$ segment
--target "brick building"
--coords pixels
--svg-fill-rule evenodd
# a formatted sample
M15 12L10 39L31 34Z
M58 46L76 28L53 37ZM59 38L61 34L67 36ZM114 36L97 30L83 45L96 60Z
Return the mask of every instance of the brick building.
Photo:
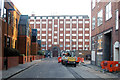
M33 29L37 29L38 32L37 37L38 35L38 40L41 40L41 50L45 50L52 51L53 55L52 53L53 56L57 56L59 55L54 53L58 53L64 50L68 51L79 50L90 50L90 21L88 16L86 15L76 15L66 16L68 15L60 16L35 16L33 15L29 17L30 24L32 28Z
M92 47L92 63L96 65L100 66L100 62L104 60L113 61L117 61L119 60L120 62L120 30L119 21L120 15L119 17L120 9L120 2L118 2L115 0L110 0L112 1L108 0L107 1L101 0L91 0L91 6L92 4L91 11L91 24L92 22L91 27L92 25L91 31Z
M31 46L31 53L32 55L36 55L38 51L38 46L39 48L37 38L37 29L32 29L32 33Z
M28 15L21 15L20 18L18 30L18 46L19 44L18 49L20 52L20 53L25 55L26 56L30 56L31 54L31 28L29 24L29 19Z
M0 25L2 26L0 26L2 29L2 31L0 31L2 35L0 39L2 39L2 44L1 42L2 48L1 47L2 51L2 57L3 60L2 61L2 62L3 65L4 63L4 61L5 61L4 57L5 57L4 53L4 49L5 47L10 48L18 49L17 48L17 40L18 28L18 24L21 13L19 11L15 6L10 0L6 2L5 2L2 0L3 2L2 7L0 7L2 11L1 12L1 17L0 15L1 19L0 20L1 24ZM2 65L2 66L4 69L4 66Z

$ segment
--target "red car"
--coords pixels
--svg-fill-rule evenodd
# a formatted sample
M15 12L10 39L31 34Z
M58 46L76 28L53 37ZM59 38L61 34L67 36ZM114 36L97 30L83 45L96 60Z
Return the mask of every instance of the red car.
M62 60L61 57L58 57L58 62L59 64Z

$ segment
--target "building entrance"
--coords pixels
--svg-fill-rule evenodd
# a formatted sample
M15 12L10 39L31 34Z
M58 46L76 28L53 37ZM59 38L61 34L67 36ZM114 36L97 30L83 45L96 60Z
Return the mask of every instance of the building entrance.
M103 60L112 61L112 42L111 33L113 32L109 32L109 33L104 34L104 47Z

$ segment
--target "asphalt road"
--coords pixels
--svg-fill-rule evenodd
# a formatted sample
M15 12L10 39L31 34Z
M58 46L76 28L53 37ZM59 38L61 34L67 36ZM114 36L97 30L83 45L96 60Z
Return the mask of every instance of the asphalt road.
M106 77L110 77L105 75L104 75L101 73L99 73L95 71L91 70L86 67L81 65L77 65L77 67L70 66L66 67L60 63L57 62L57 58L50 58L43 60L30 68L18 74L11 78L24 78L22 79L27 78L65 78L63 79L69 78L74 79L72 78L76 79L79 78L84 79L97 78L101 78L101 77L105 78Z

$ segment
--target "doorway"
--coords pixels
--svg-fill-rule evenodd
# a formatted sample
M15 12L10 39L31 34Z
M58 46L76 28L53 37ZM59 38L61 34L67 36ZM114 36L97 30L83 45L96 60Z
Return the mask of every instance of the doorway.
M55 47L53 49L53 57L58 57L58 49L59 48Z
M111 33L113 32L109 32L109 33L104 34L104 47L103 60L112 61L112 42Z

